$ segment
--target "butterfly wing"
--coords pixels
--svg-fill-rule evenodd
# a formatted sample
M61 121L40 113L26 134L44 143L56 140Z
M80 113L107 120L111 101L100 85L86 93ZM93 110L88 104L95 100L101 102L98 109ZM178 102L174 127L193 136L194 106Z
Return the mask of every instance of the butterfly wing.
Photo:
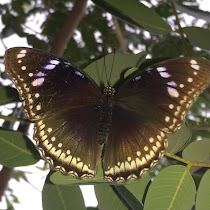
M96 134L96 111L95 106L97 101L101 94L99 88L92 79L87 76L84 72L68 62L54 55L34 49L26 48L13 48L6 51L5 58L5 66L7 71L13 79L23 101L24 109L30 120L35 121L34 130L34 138L45 159L49 161L52 168L61 169L64 174L72 174L79 178L95 176L97 170L97 166L101 155L102 147L97 141Z
M161 157L165 152L165 148L167 144L167 134L175 132L182 124L190 106L196 98L208 85L210 81L210 62L200 58L179 58L165 61L152 66L134 74L131 78L127 79L118 90L116 94L116 105L113 111L113 118L112 131L110 137L105 145L103 164L105 178L111 181L126 181L132 178L139 179L144 172L147 171L158 162Z

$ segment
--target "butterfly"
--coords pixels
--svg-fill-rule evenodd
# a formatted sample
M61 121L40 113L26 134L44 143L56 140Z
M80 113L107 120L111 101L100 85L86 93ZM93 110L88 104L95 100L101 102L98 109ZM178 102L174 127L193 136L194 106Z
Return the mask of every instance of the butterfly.
M80 179L95 176L102 155L103 163L104 178L112 182L122 182L132 179L138 179L158 162L164 154L167 144L167 135L176 131L182 125L188 110L196 98L208 85L210 81L210 62L202 58L190 57L170 59L153 65L142 70L138 70L132 75L124 80L122 84L116 87L109 84L102 89L82 70L69 62L57 56L35 49L19 47L7 50L5 54L5 67L17 87L25 111L29 119L34 122L34 137L38 148L42 153L43 157L48 161L53 169L60 170L66 175L70 174Z

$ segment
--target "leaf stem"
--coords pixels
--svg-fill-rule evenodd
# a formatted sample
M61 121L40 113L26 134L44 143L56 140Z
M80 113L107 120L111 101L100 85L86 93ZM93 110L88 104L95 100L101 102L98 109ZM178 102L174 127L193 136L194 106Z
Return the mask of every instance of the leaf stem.
M187 54L189 56L191 56L191 52L189 47L186 41L186 39L184 35L184 33L180 24L180 23L177 12L175 7L174 0L171 0L172 7L174 14L176 18L177 23L179 32L180 35L184 46Z
M112 15L112 20L115 27L115 32L119 42L124 54L127 54L128 52L127 46L125 40L121 31L120 28L118 21L116 17Z
M31 123L31 121L30 120L17 118L15 117L7 116L0 114L0 119L3 119L7 121L15 121L16 123L16 121L24 123Z
M166 153L165 155L171 158L175 159L188 165L187 167L189 167L189 169L193 166L208 167L210 167L210 163L205 163L192 161L186 160L173 154L166 152Z

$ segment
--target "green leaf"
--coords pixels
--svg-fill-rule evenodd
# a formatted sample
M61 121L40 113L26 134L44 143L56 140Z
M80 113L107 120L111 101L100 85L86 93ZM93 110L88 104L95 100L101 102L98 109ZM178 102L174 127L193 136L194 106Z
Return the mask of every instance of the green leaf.
M210 34L210 30L198 27L184 27L183 30L189 40L195 45L201 48L210 50L210 44L209 40Z
M140 180L136 181L134 181L130 180L129 182L124 185L141 203L143 199L143 198L146 188L150 181L150 177L149 173L146 173L145 175L144 173Z
M123 185L116 185L112 186L117 192L121 198L124 202L125 204L126 202L127 206L129 206L130 209L135 210L143 210L143 204Z
M138 68L134 67L129 69L125 72L124 77L125 78L129 76L134 73L134 72L138 70Z
M210 139L206 139L202 140L193 142L187 146L184 150L182 154L182 157L187 160L199 162L204 162L209 163L210 161Z
M49 179L49 175L48 175L43 188L42 193L42 198L43 210L62 210L75 209L81 210L86 209L85 206L84 201L81 190L80 190L79 186L74 186L68 187L70 186L65 186L55 185L51 183Z
M107 185L95 185L94 187L97 200L98 201L99 209L104 210L122 210L126 210L129 208L125 206L123 202L119 197L114 191L112 187L113 186Z
M14 102L18 102L20 101L18 91L14 88L7 86L6 87L0 86L0 105L2 105Z
M0 164L9 167L25 166L34 164L39 161L40 157L39 153L29 138L22 133L21 132L3 129L0 129Z
M135 0L114 0L116 1L108 0L93 0L94 3L97 4L112 14L128 22L132 23L132 21L133 21L142 27L146 30L153 33L162 34L171 32L171 27L156 13L155 13L153 9L147 7L143 4Z
M181 209L185 210L187 209L191 209L194 204L196 191L195 184L187 168L180 165L170 166L164 169L159 173L150 186L145 200L144 210L170 209Z
M191 137L191 131L186 124L183 124L179 130L173 134L170 134L168 137L168 146L166 150L168 152L174 154L182 150L185 145L187 142Z
M112 69L112 72L110 81L112 85L116 83L120 78L120 76L122 73L122 71L132 67L136 67L138 64L139 60L147 53L143 52L142 52L136 55L130 54L122 54L118 53L112 54L114 53L109 54L102 58L92 63L85 68L84 71L99 85L105 81L107 82L106 73L108 76L108 80L111 71Z
M207 170L200 182L199 187L197 192L196 203L196 208L194 209L199 210L209 210L210 208L210 192L209 188L210 178L210 170Z

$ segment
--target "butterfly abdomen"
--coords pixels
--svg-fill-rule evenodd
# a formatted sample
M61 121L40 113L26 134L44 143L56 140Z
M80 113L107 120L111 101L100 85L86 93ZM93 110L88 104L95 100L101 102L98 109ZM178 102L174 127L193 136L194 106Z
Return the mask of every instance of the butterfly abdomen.
M110 113L100 113L99 119L98 130L98 140L99 144L103 144L106 140L108 137L110 133L110 130L112 118L112 114Z

